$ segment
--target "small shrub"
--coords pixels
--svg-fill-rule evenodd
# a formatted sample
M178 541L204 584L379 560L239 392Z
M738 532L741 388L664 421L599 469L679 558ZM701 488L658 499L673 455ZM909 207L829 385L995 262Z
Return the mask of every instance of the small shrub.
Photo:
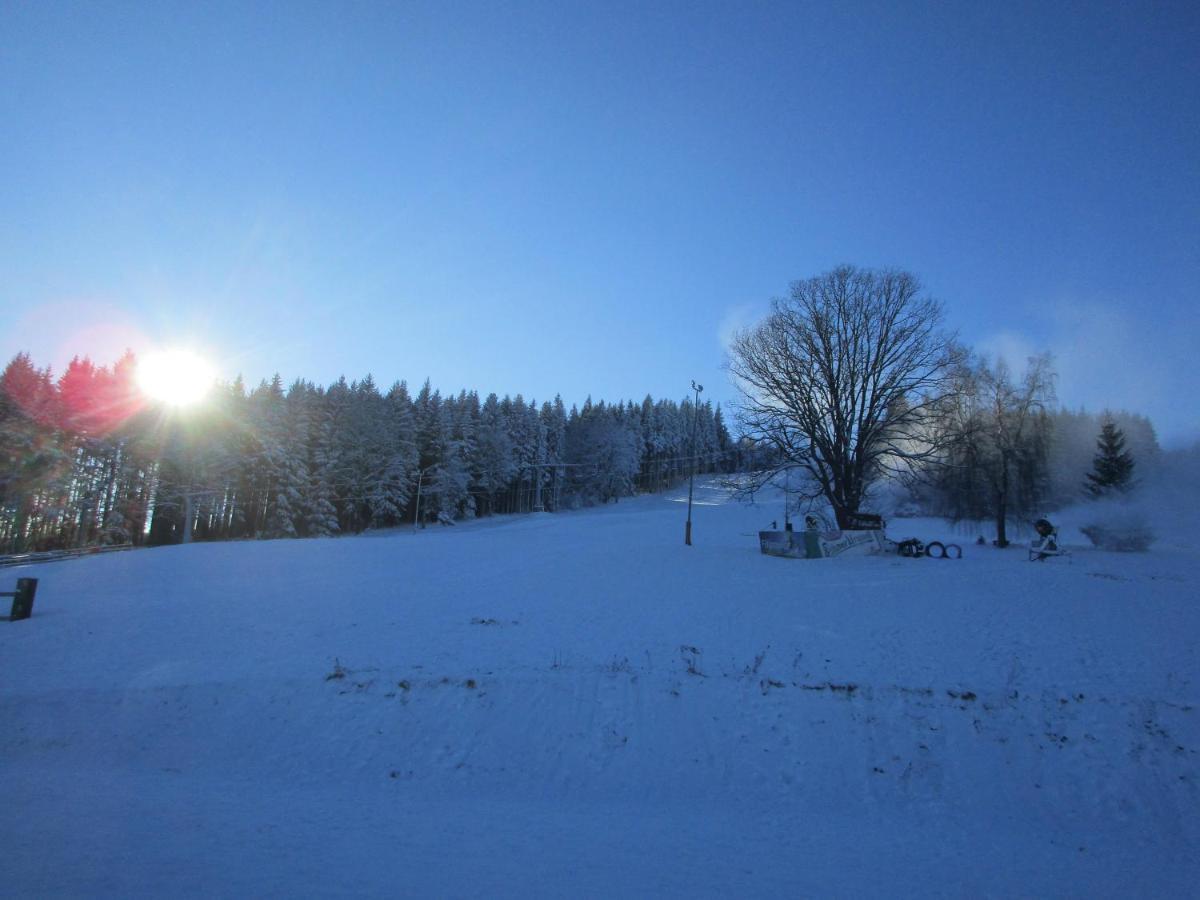
M1128 522L1120 524L1090 524L1079 529L1098 549L1121 552L1144 552L1148 550L1155 539L1155 535L1149 526L1139 522Z

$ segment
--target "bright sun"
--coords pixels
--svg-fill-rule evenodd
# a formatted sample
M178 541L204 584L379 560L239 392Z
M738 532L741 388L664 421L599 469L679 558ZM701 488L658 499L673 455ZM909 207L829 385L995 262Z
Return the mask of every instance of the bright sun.
M173 406L185 406L201 400L211 387L215 379L214 370L205 360L190 350L179 348L173 348L152 352L139 362L137 373L137 381L142 391L151 398Z

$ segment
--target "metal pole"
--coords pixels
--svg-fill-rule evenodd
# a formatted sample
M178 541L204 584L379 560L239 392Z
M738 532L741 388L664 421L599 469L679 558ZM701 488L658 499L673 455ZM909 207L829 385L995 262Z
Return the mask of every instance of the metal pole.
M186 544L192 542L193 530L193 494L186 492L183 495L183 504L184 516L182 538L181 543Z
M426 469L420 469L419 471L418 488L416 497L416 501L414 513L414 532L417 530L419 521L419 516L421 489L422 482Z
M694 477L696 465L695 451L696 439L696 429L698 418L698 403L699 393L703 390L703 386L697 384L693 379L692 386L695 392L695 400L691 441L691 463L689 479L688 512L685 530L685 545L691 546L692 524L692 512Z
M784 499L785 507L785 531L791 531L790 522L790 468L785 471L785 495Z
M544 507L542 497L541 472L544 466L544 452L543 448L545 433L545 427L539 420L538 427L537 464L534 468L535 494L534 492L533 512L544 512Z

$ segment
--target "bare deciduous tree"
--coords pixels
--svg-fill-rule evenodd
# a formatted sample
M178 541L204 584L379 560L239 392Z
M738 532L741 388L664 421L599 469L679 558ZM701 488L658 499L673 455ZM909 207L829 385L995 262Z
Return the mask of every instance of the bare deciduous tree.
M1054 371L1049 353L1030 358L1023 374L1017 378L1005 361L974 357L960 366L955 376L959 386L943 425L947 450L940 473L941 486L952 506L948 511L957 517L991 516L995 520L998 546L1007 546L1007 523L1012 515L1031 512L1041 500L1051 424L1046 410L1054 400Z
M918 278L905 271L861 269L847 265L810 279L793 282L789 297L773 301L771 315L757 326L739 334L733 342L729 367L741 394L740 421L747 434L774 447L784 461L774 470L760 474L757 486L784 467L800 467L812 477L811 497L822 496L829 501L842 528L858 510L871 483L888 469L907 472L934 453L938 430L931 426L939 401L952 384L952 364L957 352L953 338L942 330L942 309L938 302L921 296Z

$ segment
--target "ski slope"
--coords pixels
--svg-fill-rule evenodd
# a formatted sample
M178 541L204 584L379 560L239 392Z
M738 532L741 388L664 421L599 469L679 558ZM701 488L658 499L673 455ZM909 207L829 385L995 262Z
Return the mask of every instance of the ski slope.
M1193 896L1200 874L1197 550L1176 544L1135 556L1077 548L1072 558L1030 565L1023 550L966 546L961 562L872 557L808 561L761 556L755 532L781 516L778 504L747 506L710 484L697 491L693 547L682 546L686 495L634 499L592 511L495 519L454 528L322 540L193 544L2 571L41 579L33 619L0 625L0 896L40 896L764 896ZM892 537L955 538L943 522L893 522Z

